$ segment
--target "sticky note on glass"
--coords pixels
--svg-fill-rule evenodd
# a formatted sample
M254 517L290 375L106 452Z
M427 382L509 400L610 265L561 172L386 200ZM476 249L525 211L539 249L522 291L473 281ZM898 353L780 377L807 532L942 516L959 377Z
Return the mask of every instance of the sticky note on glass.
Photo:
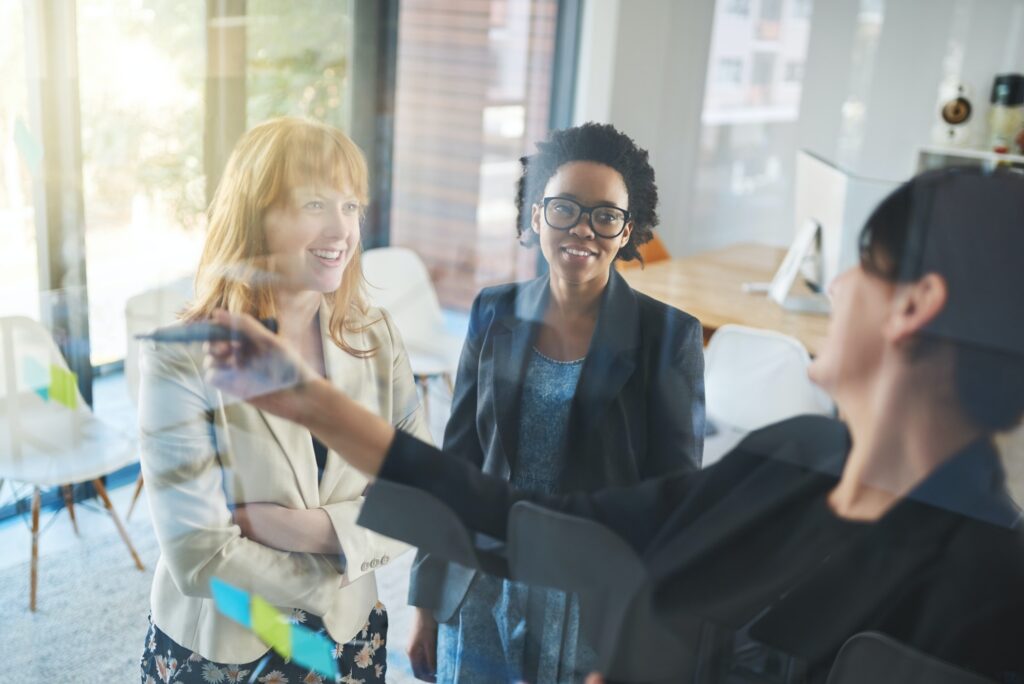
M71 409L77 408L77 378L75 374L56 365L50 365L50 372L49 398Z
M34 392L44 400L49 400L50 373L46 366L31 358L25 357L22 362L22 374L23 380L30 390Z
M33 176L37 176L41 175L42 162L43 158L43 149L39 142L34 138L22 119L19 116L15 121L13 133L13 137L15 145Z
M265 643L281 656L328 678L337 679L340 674L334 655L334 643L328 638L301 625L291 623L273 606L257 595L252 595L217 578L211 578L211 590L215 604L220 612L251 630Z

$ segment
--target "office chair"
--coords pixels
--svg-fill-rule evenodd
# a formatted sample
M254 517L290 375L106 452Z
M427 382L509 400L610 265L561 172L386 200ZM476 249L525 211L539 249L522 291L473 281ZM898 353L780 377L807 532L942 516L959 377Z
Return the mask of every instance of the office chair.
M853 636L841 648L827 679L827 684L863 684L869 682L873 684L991 684L990 680L976 674L963 670L902 644L883 634L875 632L865 632Z
M580 600L581 630L598 655L597 669L612 681L676 682L690 679L697 666L697 647L700 642L700 623L696 620L686 634L680 632L677 624L671 633L655 614L651 586L644 564L634 550L618 535L595 521L545 509L527 501L514 504L509 518L507 554L510 578L526 583L578 593Z
M431 378L440 377L452 393L463 339L446 331L440 305L426 266L416 253L405 247L383 247L365 251L360 260L371 299L390 313L403 339L415 380L422 393L425 414L429 410L428 383Z
M712 336L705 351L705 378L707 418L717 431L705 441L703 467L709 467L737 444L749 432L784 419L803 414L832 414L833 406L829 397L809 380L807 373L811 360L806 348L796 339L778 332L731 324L722 326Z
M31 518L30 611L36 611L41 495L44 488L57 487L62 491L74 531L78 532L71 486L90 481L140 572L144 567L107 494L102 478L136 460L134 439L96 418L82 397L64 358L50 334L40 323L25 317L0 317L0 430L0 479L31 485L33 490Z

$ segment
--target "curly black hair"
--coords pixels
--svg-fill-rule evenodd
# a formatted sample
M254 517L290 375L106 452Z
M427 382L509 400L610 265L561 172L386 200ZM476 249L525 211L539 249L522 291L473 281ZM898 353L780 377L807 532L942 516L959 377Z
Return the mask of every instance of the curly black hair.
M654 171L648 160L648 152L637 145L634 140L611 125L589 122L579 126L552 131L546 141L537 143L537 153L520 158L522 171L517 184L517 205L518 209L517 232L521 245L536 245L537 239L530 226L532 205L541 202L544 189L550 179L563 164L578 161L591 161L606 165L618 172L625 182L633 227L629 241L616 255L616 259L644 261L637 247L653 239L653 228L660 222L657 213L658 194Z

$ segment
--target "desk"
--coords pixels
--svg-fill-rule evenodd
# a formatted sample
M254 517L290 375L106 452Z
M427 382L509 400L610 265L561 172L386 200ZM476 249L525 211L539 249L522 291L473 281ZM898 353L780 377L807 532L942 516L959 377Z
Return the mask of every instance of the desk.
M634 289L689 313L699 319L704 327L706 336L722 325L737 324L779 331L799 339L813 356L820 351L826 336L828 321L826 316L786 311L762 294L749 294L742 291L743 282L769 282L786 253L786 249L757 244L745 243L688 257L654 263L643 268L622 269L621 274Z

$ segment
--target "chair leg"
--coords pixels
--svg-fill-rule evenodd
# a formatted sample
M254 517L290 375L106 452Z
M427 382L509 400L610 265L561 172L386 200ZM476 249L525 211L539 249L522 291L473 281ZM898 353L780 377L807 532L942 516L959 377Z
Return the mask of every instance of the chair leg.
M125 520L129 521L132 513L135 507L142 490L144 482L143 475L140 469L140 472L137 478L134 493L128 510L126 514Z
M454 396L454 382L451 373L443 373L442 376L451 395Z
M123 526L112 505L101 479L98 478L93 480L93 484L96 489L97 493L111 517L119 533L127 547L137 567L140 571L145 569L132 544L126 530Z
M38 487L34 487L32 507L32 543L31 558L30 581L30 611L35 613L36 609L38 561L39 521L41 499L41 492Z
M76 536L79 535L79 531L75 514L72 485L62 485L61 489L67 510Z

